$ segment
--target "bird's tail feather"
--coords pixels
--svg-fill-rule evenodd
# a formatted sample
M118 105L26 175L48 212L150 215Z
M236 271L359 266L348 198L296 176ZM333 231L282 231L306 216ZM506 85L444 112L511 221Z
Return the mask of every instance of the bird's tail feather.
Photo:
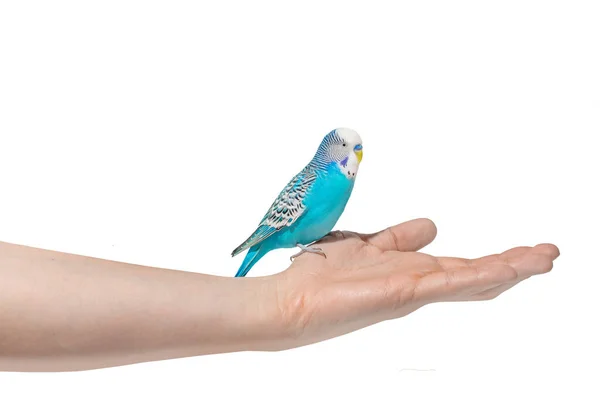
M255 263L259 261L266 253L261 251L261 246L259 246L250 248L243 261L235 276L236 277L245 277Z
M232 256L236 256L250 247L255 246L262 242L276 232L277 230L276 228L266 225L260 225L252 235L232 252Z

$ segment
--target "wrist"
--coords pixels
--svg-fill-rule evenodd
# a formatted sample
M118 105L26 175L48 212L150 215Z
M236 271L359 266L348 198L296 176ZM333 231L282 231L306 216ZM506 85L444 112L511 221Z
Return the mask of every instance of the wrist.
M307 302L310 297L303 289L298 290L298 285L290 283L288 271L263 278L247 278L243 279L248 285L252 285L253 300L255 304L254 309L259 310L255 315L252 323L256 328L254 336L255 340L252 350L271 351L278 351L297 347L304 342L305 329L311 315Z
M237 350L264 351L282 350L292 346L288 345L289 340L294 337L294 324L287 317L286 306L283 302L286 294L282 291L282 274L272 275L272 276L253 278L235 278L233 284L238 297L236 319L239 323L236 329L243 333L240 343L241 348Z

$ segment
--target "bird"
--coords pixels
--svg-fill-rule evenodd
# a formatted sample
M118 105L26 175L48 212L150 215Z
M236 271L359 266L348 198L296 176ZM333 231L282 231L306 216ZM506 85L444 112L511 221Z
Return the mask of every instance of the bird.
M363 157L362 140L357 132L348 128L338 128L331 131L324 137L313 158L303 169L290 180L272 204L254 232L232 252L232 258L248 249L248 251L235 276L244 278L252 267L267 253L276 249L298 247L301 251L290 257L290 261L307 252L326 256L322 249L310 245L329 234L342 214L353 190L358 169Z

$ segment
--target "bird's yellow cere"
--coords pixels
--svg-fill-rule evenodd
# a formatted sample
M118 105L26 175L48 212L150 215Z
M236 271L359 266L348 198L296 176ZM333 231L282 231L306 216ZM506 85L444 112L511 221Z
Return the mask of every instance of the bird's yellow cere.
M361 163L363 156L363 154L362 145L360 149L355 149L355 153L359 164L360 163Z

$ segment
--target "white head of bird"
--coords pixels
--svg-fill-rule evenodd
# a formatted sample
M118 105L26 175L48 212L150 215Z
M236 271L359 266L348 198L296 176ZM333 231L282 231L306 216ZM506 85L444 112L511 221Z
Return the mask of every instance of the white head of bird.
M349 179L355 179L359 165L362 160L363 155L362 140L356 131L346 128L338 128L326 135L318 149L311 163L314 167L325 169L334 161L343 174Z

